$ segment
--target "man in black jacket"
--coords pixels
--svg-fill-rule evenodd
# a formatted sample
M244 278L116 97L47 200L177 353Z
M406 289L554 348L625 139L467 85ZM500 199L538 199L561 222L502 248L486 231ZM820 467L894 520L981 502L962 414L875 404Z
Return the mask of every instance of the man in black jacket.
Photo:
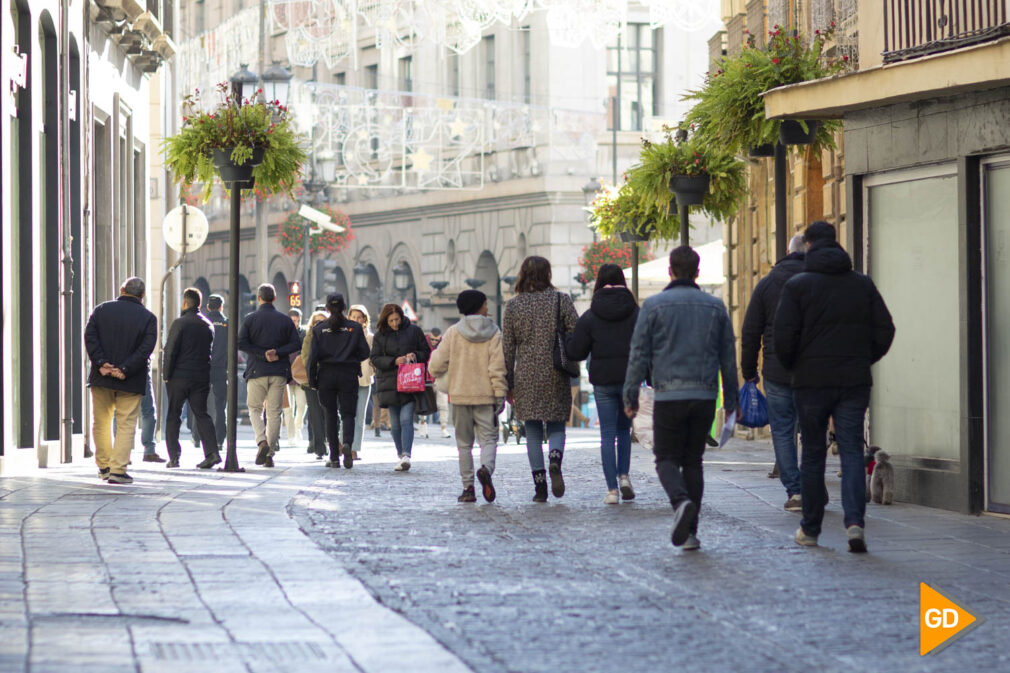
M774 343L774 319L782 288L788 280L804 270L805 246L802 235L795 235L790 242L788 252L756 286L749 302L741 333L741 374L746 381L757 383L759 379L757 369L759 352L763 349L763 364L762 371L778 475L788 495L783 509L789 511L801 511L800 476L795 435L797 420L789 373L782 365L776 355Z
M214 327L208 319L199 312L202 301L201 293L196 288L187 288L183 293L182 314L172 323L163 353L163 374L168 393L168 409L166 417L166 441L169 457L166 467L173 468L178 467L181 450L179 435L183 405L188 402L201 436L204 450L204 460L196 466L202 469L208 469L221 462L219 455L214 425L207 411L207 400L210 390L210 367L212 348L215 337Z
M273 303L276 298L275 287L270 284L261 284L257 292L259 304L258 310L246 316L238 334L238 348L248 355L244 376L247 381L247 403L258 446L256 464L273 467L272 457L278 448L283 400L286 384L291 377L289 355L300 350L301 346L297 331L289 317L275 309ZM266 425L262 418L266 409Z
M125 472L134 442L141 401L147 386L149 359L157 342L157 318L141 304L146 289L141 278L131 277L122 284L119 298L98 305L89 318L85 331L85 345L91 364L88 382L92 398L95 457L100 477L114 484L129 484L134 480ZM112 438L112 424L114 414L116 424L115 443Z
M213 293L208 299L206 305L207 309L204 314L214 327L214 338L210 363L210 388L211 394L208 399L208 406L212 411L218 452L222 449L227 430L226 421L227 391L227 360L228 326L227 318L223 313L223 297ZM200 443L199 427L190 418L189 423L194 443Z
M872 385L871 366L886 354L893 340L895 329L889 312L871 278L852 270L852 260L836 241L834 226L818 220L805 229L804 238L808 247L804 272L795 276L784 285L774 322L774 343L779 360L790 372L802 435L803 451L801 478L803 519L793 539L802 546L816 546L822 525L826 492L824 481L828 419L833 417L842 468L842 502L850 552L866 552L865 521L864 422Z

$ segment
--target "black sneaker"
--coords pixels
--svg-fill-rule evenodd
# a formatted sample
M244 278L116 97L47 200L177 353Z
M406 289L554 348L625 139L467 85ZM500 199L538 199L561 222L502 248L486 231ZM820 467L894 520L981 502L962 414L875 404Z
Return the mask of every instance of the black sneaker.
M209 457L205 458L205 460L197 464L197 469L210 469L216 465L222 462L220 457L218 453L214 453Z
M102 468L98 470L98 475L101 480L106 481L108 480L110 473L110 468Z
M178 468L179 466L179 462L178 458L171 458L167 461L166 466L166 468Z
M475 490L473 486L467 486L463 491L461 495L457 497L457 502L462 503L472 503L476 502Z
M482 466L477 472L477 477L479 482L482 486L482 494L486 502L493 502L496 497L496 492L493 485L490 472L485 466Z
M132 477L126 473L118 474L109 472L108 481L111 484L130 484L134 481Z
M674 519L674 523L671 535L671 541L673 545L679 547L685 543L691 533L691 530L697 518L697 507L693 501L686 497L675 509Z
M307 449L307 453L310 454L316 453L315 452L314 448L310 444Z
M330 460L325 463L325 467L332 468L339 468L341 467L340 462L339 460Z
M150 454L145 454L142 461L146 462L163 463L167 461L154 452Z
M707 446L711 448L718 448L719 442L710 434L706 436L705 442Z
M270 445L265 441L263 441L258 444L258 450L255 461L255 465L264 465L270 456Z
M341 449L344 461L344 467L347 469L351 469L353 465L354 459L352 451L351 445L345 443Z
M549 452L549 471L551 482L551 488L553 495L557 498L563 497L565 490L565 485L561 470L562 453L556 449Z

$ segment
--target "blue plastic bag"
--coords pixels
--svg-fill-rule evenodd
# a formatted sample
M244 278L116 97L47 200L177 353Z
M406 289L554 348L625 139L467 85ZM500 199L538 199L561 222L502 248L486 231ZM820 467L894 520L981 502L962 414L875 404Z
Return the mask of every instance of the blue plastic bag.
M745 382L739 392L739 412L737 423L746 427L755 428L763 427L769 423L768 411L766 398L757 387L756 382Z

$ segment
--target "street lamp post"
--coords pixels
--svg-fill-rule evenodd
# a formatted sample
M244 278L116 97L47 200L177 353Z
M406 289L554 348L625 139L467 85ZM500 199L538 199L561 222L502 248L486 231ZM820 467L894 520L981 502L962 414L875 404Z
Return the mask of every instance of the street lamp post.
M228 351L227 452L225 465L221 470L227 472L240 472L245 470L238 465L237 450L238 379L237 375L238 357L237 336L239 329L239 274L241 211L241 191L252 187L251 181L236 181L234 175L229 175L230 180L221 179L231 191L229 262ZM252 100L255 95L259 78L249 70L247 64L242 64L239 70L230 79L236 106L241 106L247 100ZM281 105L286 104L286 100L280 100Z

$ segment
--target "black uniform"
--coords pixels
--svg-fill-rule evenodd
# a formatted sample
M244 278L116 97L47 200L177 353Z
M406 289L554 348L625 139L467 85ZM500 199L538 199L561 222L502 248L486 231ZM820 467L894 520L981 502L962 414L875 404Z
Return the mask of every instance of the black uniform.
M369 358L369 348L361 325L354 321L340 318L335 326L330 319L313 327L309 361L306 366L310 388L318 390L319 399L324 410L331 461L338 462L340 453L338 430L342 419L345 467L350 467L351 446L354 439L358 389L358 379L361 373L360 363Z
M210 366L212 346L215 339L214 326L195 307L187 309L172 323L164 352L163 371L169 397L166 421L166 443L171 461L178 461L181 453L179 438L183 405L188 402L201 436L206 460L218 455L218 449L214 424L207 410L207 399L210 389Z
M211 393L208 404L213 414L217 444L220 451L227 433L226 418L227 396L227 365L228 325L227 318L219 311L207 311L205 314L214 327L214 338L210 363L210 387ZM189 418L189 426L193 434L194 442L200 442L199 427L193 423L192 414Z

